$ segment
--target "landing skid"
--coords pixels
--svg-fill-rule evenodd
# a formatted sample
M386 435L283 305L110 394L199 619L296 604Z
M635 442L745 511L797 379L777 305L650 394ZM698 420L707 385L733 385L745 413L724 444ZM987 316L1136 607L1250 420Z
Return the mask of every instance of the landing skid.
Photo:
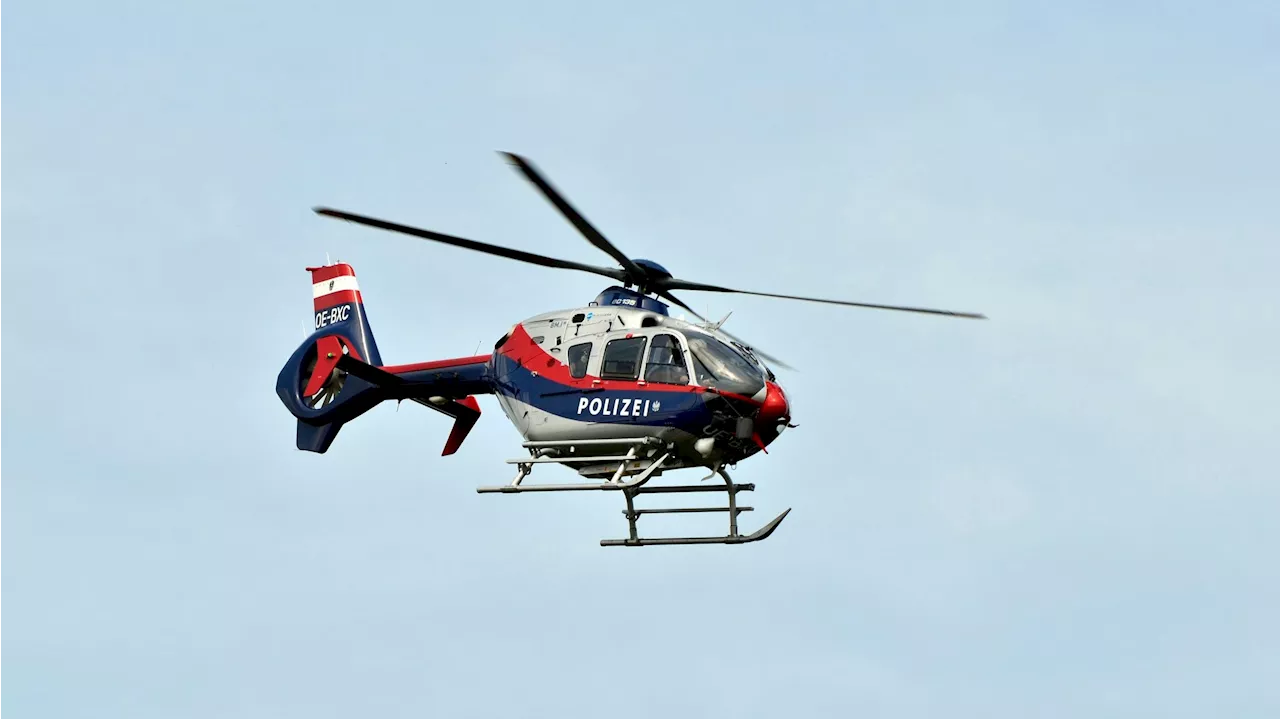
M648 486L649 480L662 473L663 465L671 459L670 448L664 449L660 440L649 438L595 440L526 442L522 445L530 451L531 457L506 461L518 465L518 473L509 485L477 487L478 494L501 493L584 491L621 491L626 501L625 515L629 526L628 539L600 539L600 546L633 546L715 544L746 544L768 538L791 511L786 510L756 532L744 535L739 532L737 518L740 513L753 511L753 507L737 506L737 493L755 490L754 483L736 484L722 467L715 468L711 476L721 476L725 486L702 485ZM637 522L643 515L658 514L726 512L729 519L729 533L723 536L695 537L639 537ZM572 466L595 465L613 462L619 463L611 478L603 482L566 484L522 484L535 464L556 463ZM725 492L728 506L636 509L634 499L643 494L669 494ZM592 454L592 447L630 446L625 455ZM642 455L654 455L659 451L664 452L654 460ZM629 469L636 474L623 480Z

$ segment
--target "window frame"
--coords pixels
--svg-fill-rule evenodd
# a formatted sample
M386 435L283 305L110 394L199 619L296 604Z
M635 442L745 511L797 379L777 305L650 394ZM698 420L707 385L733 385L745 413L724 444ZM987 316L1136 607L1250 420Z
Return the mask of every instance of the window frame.
M586 377L590 374L590 365L594 352L595 342L589 340L571 345L567 348L565 358L565 363L569 370L571 379L582 379ZM572 352L581 347L586 347L586 360L583 364L581 374L574 374Z
M645 334L650 339L646 345L643 365L639 381L649 383L680 387L696 385L695 376L690 363L692 356L688 349L683 333L677 331L670 328L654 328L658 330ZM653 348L654 340L661 336L667 336L673 338L681 354L686 375L686 381L682 384L663 382L648 379L649 361Z
M754 362L746 355L733 346L730 342L721 340L712 333L708 332L696 332L692 333L703 341L715 343L725 351L731 353L759 374L758 380L761 384L761 388L767 386L768 376L767 368L763 368L759 362ZM684 336L688 361L691 367L691 384L714 389L720 387L720 383L711 384L702 382L698 372L699 366L709 374L713 374L695 354L689 341L689 336ZM736 392L744 388L739 388L739 390L727 389L727 391Z
M645 334L634 333L629 337L620 337L605 340L601 352L598 375L601 380L610 381L638 382L643 375L644 369L646 363L649 344L649 337ZM638 360L635 367L635 375L630 377L614 375L610 376L606 374L606 368L610 346L616 343L637 342L641 343L641 347Z

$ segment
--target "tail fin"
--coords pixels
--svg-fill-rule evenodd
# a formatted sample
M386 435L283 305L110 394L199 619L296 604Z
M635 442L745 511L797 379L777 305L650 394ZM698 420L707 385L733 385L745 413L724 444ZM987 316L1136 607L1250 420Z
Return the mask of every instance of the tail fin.
M325 336L338 335L347 341L348 346L357 353L357 359L379 367L382 363L373 334L368 322L354 269L346 262L332 265L306 268L312 275L313 300L315 316L315 333L310 337L313 341Z

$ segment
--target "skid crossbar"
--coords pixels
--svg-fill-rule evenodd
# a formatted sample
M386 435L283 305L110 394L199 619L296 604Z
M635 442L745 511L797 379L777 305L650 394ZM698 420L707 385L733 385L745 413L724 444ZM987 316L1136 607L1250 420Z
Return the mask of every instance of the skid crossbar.
M746 535L739 534L737 519L742 512L753 511L752 507L738 507L736 495L740 492L753 491L756 485L748 483L735 484L723 468L717 467L713 474L719 475L724 481L724 486L708 485L638 486L623 491L628 508L622 512L628 521L629 536L625 539L604 539L599 543L604 547L619 546L682 545L703 544L743 544L762 540L770 536L791 510L786 510L756 532ZM639 518L647 514L690 513L702 513L706 512L725 512L729 519L729 533L723 536L709 537L666 537L652 538L640 537L636 523ZM703 492L725 492L728 498L728 507L707 507L636 509L633 499L640 494L673 494Z
M531 453L530 457L506 461L518 465L518 473L509 485L478 487L477 492L483 494L495 493L510 494L529 492L602 491L619 490L624 496L627 508L622 511L628 522L628 537L624 539L602 539L600 546L633 546L715 544L745 544L768 538L791 511L784 511L756 532L744 535L739 532L737 519L741 513L753 511L753 507L737 506L737 493L754 491L755 485L750 483L736 484L722 467L715 467L711 476L721 476L724 485L691 485L653 486L647 484L672 457L673 448L669 446L661 455L652 460L640 454L654 455L660 448L661 442L653 438L533 441L522 444ZM659 514L726 513L729 521L728 534L721 536L695 537L640 537L636 523L642 516ZM560 463L572 466L598 464L608 465L613 462L619 463L610 480L604 482L542 485L522 483L536 464ZM727 506L706 507L636 508L633 502L638 495L697 493L724 492L728 498ZM593 454L592 449L616 452L618 447L629 447L625 455L612 454ZM628 469L637 474L623 481ZM636 463L650 462L642 468Z

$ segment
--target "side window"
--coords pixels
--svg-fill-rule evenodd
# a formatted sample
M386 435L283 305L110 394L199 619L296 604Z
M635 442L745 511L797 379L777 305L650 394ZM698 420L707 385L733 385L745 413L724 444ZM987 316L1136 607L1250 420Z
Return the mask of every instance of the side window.
M654 337L650 347L648 361L645 371L645 380L649 382L684 385L689 383L689 376L685 359L678 340L673 335L663 334Z
M571 377L576 378L581 378L586 375L592 346L589 342L571 346L568 351L567 359L570 370Z
M646 340L644 336L610 341L605 348L600 376L604 379L621 380L634 380L638 378L639 370Z

